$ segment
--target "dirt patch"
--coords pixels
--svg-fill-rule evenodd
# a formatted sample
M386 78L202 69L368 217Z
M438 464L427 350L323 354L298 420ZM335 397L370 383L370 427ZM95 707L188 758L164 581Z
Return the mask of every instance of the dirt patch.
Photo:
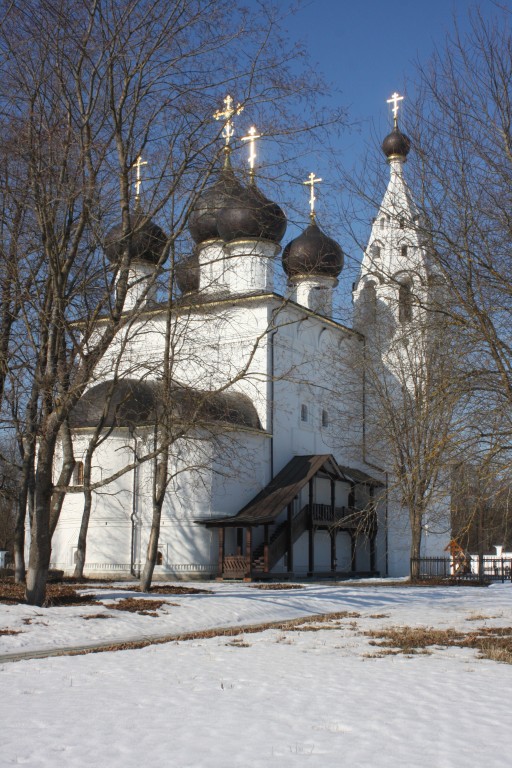
M94 582L88 583L86 579L78 580L68 579L61 582L47 582L45 607L51 607L77 605L91 605L96 604L94 593L100 593L104 590L139 592L138 587L134 585L128 586L118 586L108 582L100 583ZM25 585L15 583L13 575L0 578L0 603L7 604L14 604L25 603ZM181 586L161 584L152 586L150 594L180 595L203 594L213 594L210 590ZM90 594L81 594L86 588Z
M81 595L77 593L78 586L73 586L66 583L47 583L45 607L53 607L75 605L88 605L95 604L95 601L91 595ZM7 604L14 604L25 603L25 585L15 583L13 577L9 578L0 579L0 603Z
M0 636L15 635L21 634L22 630L4 629L0 629Z
M155 585L150 588L150 593L153 594L186 595L191 594L213 594L211 590L201 589L193 587L187 587L171 585Z
M178 605L162 600L158 600L139 598L127 598L121 600L114 604L108 606L111 610L125 611L142 615L149 616L158 617L158 609L162 607L162 605Z
M266 590L285 590L302 589L306 589L305 585L300 584L290 583L270 583L260 583L251 585L251 587L255 589Z

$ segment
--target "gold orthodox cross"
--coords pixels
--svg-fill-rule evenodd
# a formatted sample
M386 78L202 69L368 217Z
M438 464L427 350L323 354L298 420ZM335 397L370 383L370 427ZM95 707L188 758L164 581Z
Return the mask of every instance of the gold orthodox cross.
M315 212L314 210L316 198L314 192L314 184L322 182L322 178L316 178L314 173L312 171L309 175L308 179L302 183L310 187L310 198L309 202L310 208L310 217L311 221L315 221Z
M224 125L222 135L225 140L225 147L229 148L229 143L234 134L234 130L232 118L240 114L243 110L243 106L239 104L235 107L233 105L233 98L228 94L223 101L225 108L223 111L219 110L213 114L214 120L224 120Z
M394 126L397 127L397 119L399 108L399 103L405 98L397 93L399 92L394 92L391 96L387 101L388 104L393 104L392 110L394 119Z
M141 171L142 166L148 165L147 161L143 161L140 154L137 158L135 165L136 170L136 174L135 191L136 192L135 197L136 202L140 202L140 189L142 184Z
M254 176L254 166L256 157L255 144L256 139L261 137L254 126L251 126L248 132L247 136L242 137L242 141L249 141L249 159L248 157L250 171L251 180Z

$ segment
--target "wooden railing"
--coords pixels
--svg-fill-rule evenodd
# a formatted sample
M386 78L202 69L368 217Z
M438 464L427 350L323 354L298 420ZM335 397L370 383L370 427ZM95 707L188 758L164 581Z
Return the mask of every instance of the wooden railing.
M245 556L238 555L234 556L225 556L223 564L223 576L230 578L242 578L245 576L247 569L247 561Z
M344 517L346 513L346 507L336 507L333 509L331 505L314 503L313 505L313 522L318 524L325 523L333 523L338 521Z
M335 525L340 524L340 527L348 529L355 528L368 522L367 518L365 517L367 513L363 510L352 507L338 507L332 508L331 505L314 503L313 506L313 525Z

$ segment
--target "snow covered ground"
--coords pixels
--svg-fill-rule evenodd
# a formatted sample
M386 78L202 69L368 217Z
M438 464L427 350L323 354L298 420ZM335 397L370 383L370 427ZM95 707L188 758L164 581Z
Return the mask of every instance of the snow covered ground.
M95 593L103 605L43 608L0 605L0 630L19 630L19 634L0 635L0 654L49 649L255 623L345 611L351 614L324 624L154 645L143 649L27 660L0 664L0 766L24 765L36 768L139 768L152 765L176 768L247 768L300 766L366 768L508 767L512 758L512 666L479 658L478 650L456 647L429 647L430 654L384 654L364 632L398 626L452 628L468 633L480 627L512 627L512 586L425 588L379 586L367 581L364 585L308 585L296 590L261 591L248 584L195 584L211 591L203 595L152 595L152 600L165 600L156 617L111 610L115 600L137 595L114 587ZM110 618L84 618L106 613Z

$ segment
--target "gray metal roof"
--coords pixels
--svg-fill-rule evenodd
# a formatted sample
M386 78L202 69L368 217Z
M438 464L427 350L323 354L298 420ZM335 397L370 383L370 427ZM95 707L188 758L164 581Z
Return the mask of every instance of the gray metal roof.
M257 412L251 400L242 393L230 391L217 392L203 391L173 384L169 397L165 398L161 382L156 381L128 379L103 381L86 391L71 414L70 421L72 428L96 428L101 421L104 428L123 427L131 428L154 424L165 404L172 407L173 415L177 420L190 421L195 425L220 423L258 430L262 429Z
M312 477L322 472L335 479L341 481L359 484L363 483L374 486L382 486L381 482L361 471L338 465L333 456L329 454L321 455L305 455L293 457L268 485L235 515L196 521L209 527L213 527L221 525L234 526L251 526L274 522L286 506L290 504Z

